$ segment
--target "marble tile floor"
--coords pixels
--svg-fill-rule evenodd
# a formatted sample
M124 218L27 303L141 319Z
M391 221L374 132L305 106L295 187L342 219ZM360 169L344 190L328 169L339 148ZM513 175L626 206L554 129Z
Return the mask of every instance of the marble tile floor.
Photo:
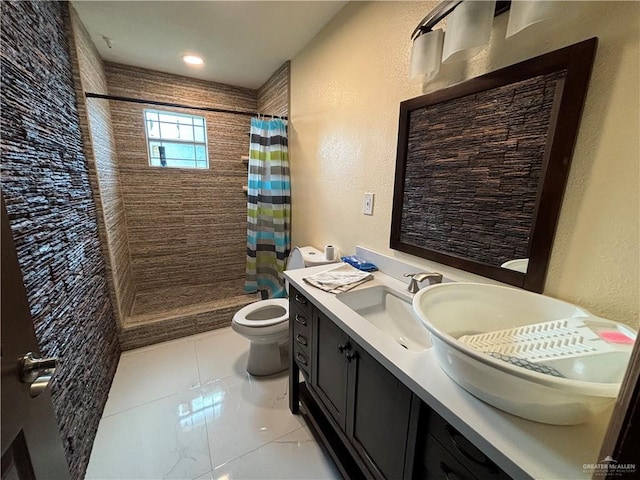
M245 372L249 342L228 327L210 332L124 352L121 357L98 430L86 475L86 479L314 479L338 479L340 475L331 461L321 449L300 417L291 414L288 408L288 372L267 377L252 377Z

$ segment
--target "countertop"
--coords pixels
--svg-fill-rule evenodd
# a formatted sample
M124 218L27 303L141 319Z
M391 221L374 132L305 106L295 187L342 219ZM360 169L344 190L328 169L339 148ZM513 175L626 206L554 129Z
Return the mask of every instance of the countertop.
M607 428L613 405L596 419L584 424L573 426L553 426L522 419L492 407L468 393L447 376L440 367L432 350L428 349L422 352L415 352L404 349L389 336L357 314L337 299L335 295L321 290L304 282L303 277L335 267L322 266L284 272L289 281L358 343L434 410L471 441L507 473L515 479L529 478L554 480L591 478L593 471L583 468L583 464L593 464L598 462L599 451ZM406 290L406 284L381 272L374 272L374 279L356 288L360 289L383 284L400 291Z

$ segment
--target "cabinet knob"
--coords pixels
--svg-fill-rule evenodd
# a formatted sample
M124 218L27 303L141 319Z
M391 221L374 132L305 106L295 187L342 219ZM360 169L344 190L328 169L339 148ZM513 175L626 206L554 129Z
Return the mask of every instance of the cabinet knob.
M349 362L357 358L358 356L358 355L356 351L350 351L346 354L346 358Z
M343 353L350 348L350 344L347 342L348 343L340 344L339 344L337 348L340 353Z

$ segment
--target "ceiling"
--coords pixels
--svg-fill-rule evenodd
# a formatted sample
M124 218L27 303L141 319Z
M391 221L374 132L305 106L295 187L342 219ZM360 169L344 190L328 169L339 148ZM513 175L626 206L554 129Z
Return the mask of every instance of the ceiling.
M206 80L255 89L260 87L284 62L293 58L347 2L343 1L111 1L73 0L72 3L89 33L103 60ZM185 54L196 54L204 58L204 65L195 67L186 65L181 58Z

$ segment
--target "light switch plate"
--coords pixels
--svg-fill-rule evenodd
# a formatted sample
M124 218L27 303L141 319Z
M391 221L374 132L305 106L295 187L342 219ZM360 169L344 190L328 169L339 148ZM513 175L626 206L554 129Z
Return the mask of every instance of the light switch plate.
M368 215L373 215L373 211L374 193L368 192L367 191L364 195L363 208L363 214Z

